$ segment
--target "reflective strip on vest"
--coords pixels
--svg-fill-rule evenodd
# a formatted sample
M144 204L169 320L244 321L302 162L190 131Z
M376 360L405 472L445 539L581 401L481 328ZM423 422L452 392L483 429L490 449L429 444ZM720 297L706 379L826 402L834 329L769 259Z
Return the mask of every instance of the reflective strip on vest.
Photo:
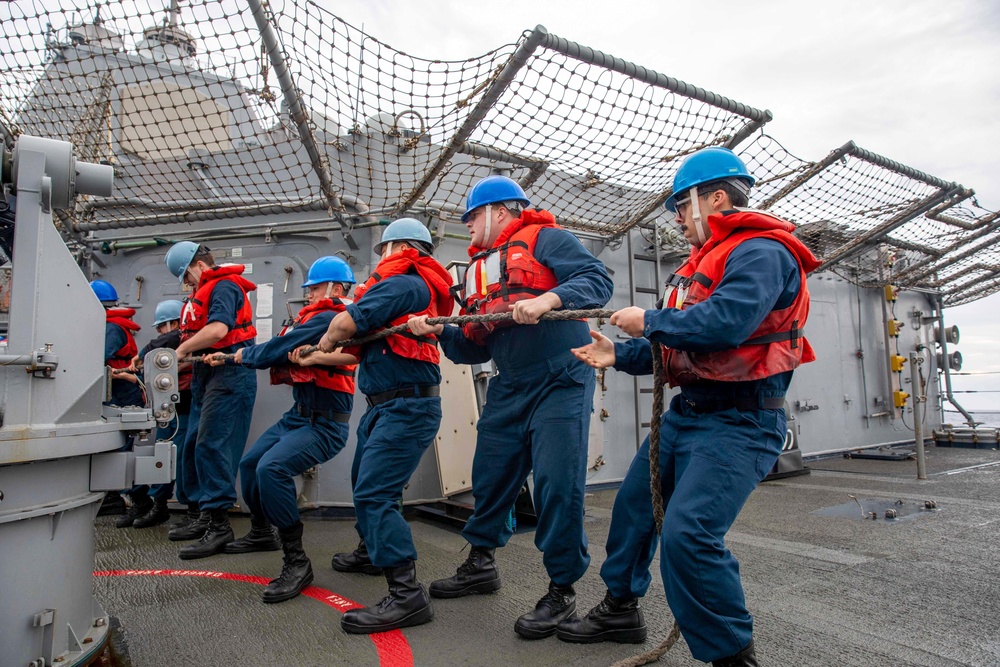
M466 275L466 295L477 295L484 298L488 293L490 285L500 283L502 276L502 270L499 252L493 252L484 259L475 260L473 265Z

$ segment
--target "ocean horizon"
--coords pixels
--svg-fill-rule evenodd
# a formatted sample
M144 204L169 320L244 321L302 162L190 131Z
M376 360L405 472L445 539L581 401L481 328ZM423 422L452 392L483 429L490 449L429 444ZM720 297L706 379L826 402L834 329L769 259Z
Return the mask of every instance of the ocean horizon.
M967 410L976 422L981 422L981 426L1000 428L1000 410ZM955 410L946 409L944 412L944 421L957 426L965 422L962 414Z

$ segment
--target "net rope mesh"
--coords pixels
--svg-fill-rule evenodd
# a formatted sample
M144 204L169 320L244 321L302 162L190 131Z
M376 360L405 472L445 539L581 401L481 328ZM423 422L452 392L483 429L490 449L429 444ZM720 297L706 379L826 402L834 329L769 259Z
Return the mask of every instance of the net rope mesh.
M479 57L458 61L427 60L392 48L307 0L265 2L262 16L275 39L268 43L246 1L124 1L99 5L48 0L1 3L0 125L14 132L72 141L81 159L115 165L117 187L111 199L81 198L56 220L68 243L94 247L104 230L154 225L168 235L167 225L311 211L313 224L346 228L407 215L418 216L436 230L442 222L458 223L471 185L497 172L521 182L534 205L550 209L564 226L617 243L633 227L677 255L687 251L686 242L662 206L682 158L704 146L732 145L758 179L750 203L796 223L800 236L832 271L861 286L895 285L941 291L949 306L975 300L1000 289L997 213L980 208L972 192L851 145L811 162L795 156L758 128L771 117L766 113L535 29ZM462 235L464 227L444 224L440 230Z
M831 270L853 283L869 288L890 284L900 287L940 291L947 305L959 305L988 295L1000 287L1000 251L994 242L998 240L998 213L979 206L973 192L955 183L949 183L878 156L849 143L816 162L807 162L791 155L774 138L762 133L738 150L758 180L751 196L751 206L769 211L798 225L796 233Z

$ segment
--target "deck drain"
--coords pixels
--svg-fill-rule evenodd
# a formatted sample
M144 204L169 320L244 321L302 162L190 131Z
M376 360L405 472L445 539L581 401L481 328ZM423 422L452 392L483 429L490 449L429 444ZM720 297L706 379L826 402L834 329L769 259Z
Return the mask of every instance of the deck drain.
M936 502L932 500L916 501L899 499L895 500L888 500L879 498L859 499L852 496L850 502L813 511L812 514L825 517L846 518L871 521L881 521L889 523L916 518L930 514L940 509Z

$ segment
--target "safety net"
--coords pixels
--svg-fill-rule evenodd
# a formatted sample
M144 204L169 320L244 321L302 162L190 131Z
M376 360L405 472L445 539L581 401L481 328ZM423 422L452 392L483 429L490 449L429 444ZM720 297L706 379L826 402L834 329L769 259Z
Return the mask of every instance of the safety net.
M729 146L740 152L758 179L752 203L799 224L800 234L830 269L861 285L894 284L940 290L952 304L973 300L1000 288L990 244L996 213L981 209L966 188L931 177L850 144L813 163L793 156L761 129L771 114L549 33L540 26L483 55L459 61L427 60L390 47L309 0L249 0L93 3L23 0L0 4L0 120L9 141L19 132L72 141L82 159L113 164L117 186L112 198L81 198L57 220L68 243L93 249L104 230L289 214L287 224L350 229L405 215L417 216L441 234L460 234L466 194L477 180L494 173L511 176L525 188L533 204L553 211L562 225L614 243L636 225L668 247L684 243L662 206L682 158L704 146ZM964 255L970 244L982 245L981 252Z

